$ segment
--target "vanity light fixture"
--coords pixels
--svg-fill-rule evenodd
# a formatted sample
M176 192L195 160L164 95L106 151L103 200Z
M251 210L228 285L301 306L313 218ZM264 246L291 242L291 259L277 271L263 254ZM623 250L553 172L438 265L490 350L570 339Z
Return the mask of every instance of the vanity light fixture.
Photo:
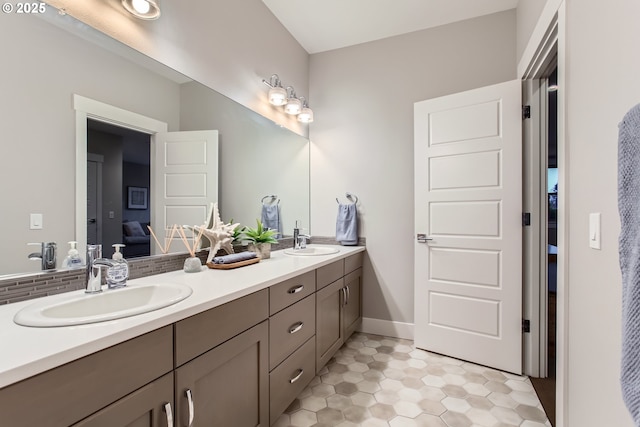
M309 123L313 122L313 112L309 107L307 102L305 98L301 96L299 99L302 101L302 108L300 112L297 117L297 121L304 123Z
M157 0L122 0L123 7L130 13L138 18L146 20L154 20L159 18L160 14L160 9L157 3Z
M297 116L297 120L302 123L308 123L313 122L313 112L309 107L305 98L297 96L293 87L289 86L283 88L282 83L277 74L273 74L268 81L264 79L261 81L270 88L268 96L269 103L275 106L284 106L284 111L288 114Z
M270 104L277 106L281 106L285 104L287 100L287 92L282 86L281 82L277 74L273 74L268 82L263 79L263 83L270 87L268 96Z
M294 88L288 85L287 89L287 102L284 108L286 113L291 115L295 115L299 114L302 108L302 102L297 98Z

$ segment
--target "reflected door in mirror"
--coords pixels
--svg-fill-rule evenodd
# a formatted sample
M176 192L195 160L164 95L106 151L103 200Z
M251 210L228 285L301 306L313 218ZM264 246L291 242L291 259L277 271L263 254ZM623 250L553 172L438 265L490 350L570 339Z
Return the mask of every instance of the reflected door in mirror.
M88 153L87 160L87 244L94 244L101 243L101 199L102 177L102 167L103 157L99 155Z

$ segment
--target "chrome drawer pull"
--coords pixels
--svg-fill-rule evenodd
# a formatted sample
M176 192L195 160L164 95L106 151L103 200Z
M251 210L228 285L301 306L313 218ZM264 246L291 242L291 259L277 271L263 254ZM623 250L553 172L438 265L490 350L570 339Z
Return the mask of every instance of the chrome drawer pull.
M186 396L188 400L189 416L189 420L188 427L192 427L194 419L195 412L194 409L194 404L192 396L192 393L190 389L186 389Z
M167 426L169 427L173 427L173 416L172 412L171 405L170 403L166 403L164 406L165 414L166 412Z
M300 379L300 378L303 374L304 373L303 369L299 369L299 372L292 378L288 381L292 384L295 382Z
M304 324L303 322L299 322L291 327L290 326L289 333L291 334L295 333L301 330Z
M302 291L304 287L304 285L299 285L294 287L293 287L288 290L289 295L290 294L294 294Z

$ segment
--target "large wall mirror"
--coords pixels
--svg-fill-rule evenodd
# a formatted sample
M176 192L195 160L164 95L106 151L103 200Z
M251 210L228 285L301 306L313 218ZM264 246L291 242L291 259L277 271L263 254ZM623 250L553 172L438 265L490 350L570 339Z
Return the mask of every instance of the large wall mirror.
M296 220L309 225L309 143L307 139L275 124L271 121L203 85L167 68L70 17L49 10L46 17L11 14L3 16L0 31L4 40L10 40L3 52L3 69L0 81L3 152L0 161L3 179L0 188L2 204L0 276L41 271L41 264L27 257L40 248L29 243L56 242L58 247L57 268L61 266L68 249L67 241L77 240L76 228L87 224L88 217L76 214L76 184L77 159L85 163L88 157L103 162L101 207L100 211L105 247L118 242L123 233L123 220L145 220L144 209L151 209L153 190L140 172L150 167L147 153L149 142L125 131L107 127L98 120L84 130L102 145L109 138L123 148L91 149L92 154L76 152L77 112L74 106L74 94L166 123L168 131L216 130L218 135L217 178L217 199L222 219L253 226L260 213L264 197L274 195L279 199L284 236L290 234ZM112 154L120 158L116 167L104 164Z

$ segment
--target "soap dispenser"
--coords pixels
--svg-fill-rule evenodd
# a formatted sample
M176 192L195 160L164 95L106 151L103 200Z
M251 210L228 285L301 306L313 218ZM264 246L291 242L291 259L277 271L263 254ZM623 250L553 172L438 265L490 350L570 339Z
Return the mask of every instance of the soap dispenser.
M83 268L83 261L78 252L77 247L77 241L69 241L68 243L70 246L67 257L63 261L62 268L68 268L72 269Z
M123 287L126 286L126 281L129 275L129 269L128 262L124 258L120 250L120 249L126 245L120 244L114 244L115 251L112 257L112 265L107 269L106 278L107 285L110 289Z

